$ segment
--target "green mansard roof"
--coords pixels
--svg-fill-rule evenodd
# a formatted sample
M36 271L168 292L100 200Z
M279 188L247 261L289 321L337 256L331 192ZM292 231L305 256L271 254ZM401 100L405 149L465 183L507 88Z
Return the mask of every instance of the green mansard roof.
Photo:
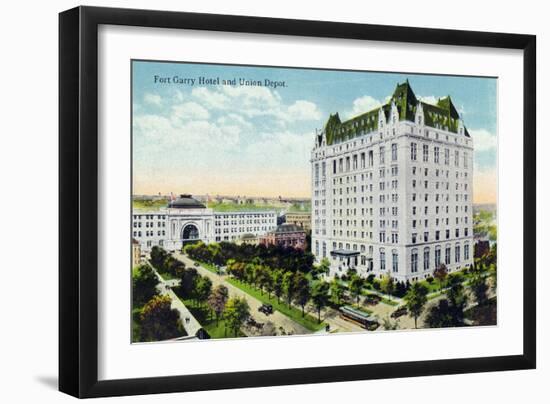
M397 85L393 94L386 104L357 116L346 121L342 122L338 114L331 114L325 125L326 140L328 145L345 141L366 133L372 132L378 129L379 113L381 109L384 114L384 119L388 122L390 116L392 101L396 105L400 120L414 121L417 108L419 104L423 107L424 121L424 125L436 128L445 128L451 132L458 133L460 117L450 97L449 96L439 99L436 105L429 104L418 100L415 95L408 81ZM469 137L469 134L465 127L464 134Z

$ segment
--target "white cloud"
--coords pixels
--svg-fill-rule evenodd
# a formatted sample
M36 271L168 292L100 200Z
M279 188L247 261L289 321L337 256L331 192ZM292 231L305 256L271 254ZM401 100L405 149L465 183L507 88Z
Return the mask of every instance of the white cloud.
M368 95L367 95L354 99L352 109L349 111L345 112L343 118L345 119L349 119L356 116L372 110L381 106L382 102Z
M432 95L428 96L417 96L417 99L429 104L436 105L438 101L438 98Z
M496 149L497 145L497 136L484 129L469 129L469 132L473 139L474 145L474 151L486 151Z
M195 102L188 102L172 106L172 113L173 118L187 120L204 120L208 119L210 115L207 109Z
M317 107L315 103L308 101L303 100L299 100L287 108L288 116L288 120L317 120L321 118L321 113Z
M149 104L157 106L161 106L162 102L162 100L161 96L157 95L158 94L145 93L144 98L144 102L147 104Z
M200 101L208 107L216 109L226 109L230 104L230 99L225 95L217 91L213 91L207 88L203 87L198 87L193 89L191 93L193 97L194 97Z

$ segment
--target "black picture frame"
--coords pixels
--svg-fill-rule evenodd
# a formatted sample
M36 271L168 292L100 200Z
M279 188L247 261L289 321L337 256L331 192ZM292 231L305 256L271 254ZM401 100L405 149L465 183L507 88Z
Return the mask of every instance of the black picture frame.
M109 8L78 7L59 14L59 242L59 391L81 398L143 394L345 381L525 369L534 369L536 365L536 104L536 37L532 35L463 31L271 18ZM523 167L524 173L523 206L523 351L521 355L324 367L288 369L98 381L98 136L98 28L99 24L315 37L446 45L518 49L523 51L524 68L523 85Z

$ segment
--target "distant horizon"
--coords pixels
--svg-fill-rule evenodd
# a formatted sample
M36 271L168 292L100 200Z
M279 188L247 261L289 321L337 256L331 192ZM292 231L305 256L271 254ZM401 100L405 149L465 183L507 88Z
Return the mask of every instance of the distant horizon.
M160 63L152 61L133 61L132 66L132 100L133 194L168 194L175 189L195 189L198 195L261 195L272 199L284 194L291 198L311 198L311 176L310 155L316 131L322 129L330 114L338 112L344 120L382 105L392 93L396 84L408 80L417 98L434 105L438 98L450 95L474 141L473 203L497 203L497 157L496 80L491 78L369 72L362 72L180 63ZM284 82L280 87L226 85L190 84L162 83L154 77L178 78L246 78Z
M240 197L247 198L254 198L277 199L279 198L284 199L311 200L311 196L299 196L279 195L275 196L259 195L250 195L238 194L234 195L213 193L203 193L181 192L176 193L172 192L172 196L178 197L181 195L190 195L193 197L199 196L222 197L236 198ZM162 193L133 193L131 198L135 198L136 196L153 197L169 197L171 193ZM474 199L473 204L476 205L497 205L497 201L491 202L476 202Z

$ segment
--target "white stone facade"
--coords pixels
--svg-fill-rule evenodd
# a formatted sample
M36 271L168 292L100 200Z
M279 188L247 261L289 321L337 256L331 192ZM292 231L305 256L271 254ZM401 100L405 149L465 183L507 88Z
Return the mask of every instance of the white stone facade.
M328 141L327 129L317 134L311 155L312 171L312 251L318 262L325 256L331 261L331 275L345 273L349 267L355 267L360 275L366 276L372 273L378 276L388 273L398 281L413 281L431 276L437 265L444 263L450 272L469 266L473 261L472 185L473 181L473 142L460 119L440 119L441 125L427 126L424 114L427 109L419 103L410 108L409 119L404 119L393 100L386 111L380 108L377 115L378 121L374 130L359 133L347 139ZM449 129L443 122L454 125L456 132ZM430 123L439 117L430 115ZM354 124L347 121L342 126Z
M264 235L270 230L276 227L276 211L248 212L215 212L211 209L203 207L177 208L168 208L156 211L146 212L134 211L132 217L132 237L139 242L143 253L148 253L153 246L157 245L171 251L179 250L185 241L194 240L200 240L206 243L224 241L235 241L245 234L252 234L257 236Z

